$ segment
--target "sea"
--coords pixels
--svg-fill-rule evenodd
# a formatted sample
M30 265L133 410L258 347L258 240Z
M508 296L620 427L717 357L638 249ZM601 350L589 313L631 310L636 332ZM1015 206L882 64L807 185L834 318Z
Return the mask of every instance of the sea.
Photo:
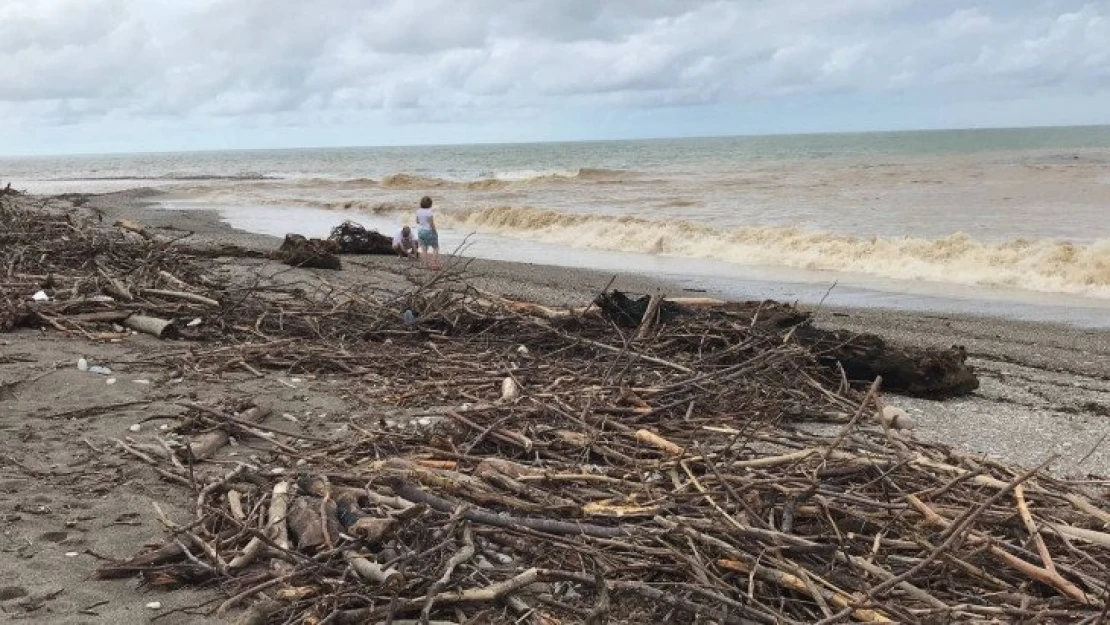
M322 236L346 219L386 232L413 221L413 210L422 195L433 197L444 250L483 258L650 274L677 281L692 292L918 310L977 313L1110 327L1110 126L763 136L551 143L297 149L0 158L0 181L34 193L103 192L149 187L165 193L152 199L170 210L215 210L233 226L258 233Z

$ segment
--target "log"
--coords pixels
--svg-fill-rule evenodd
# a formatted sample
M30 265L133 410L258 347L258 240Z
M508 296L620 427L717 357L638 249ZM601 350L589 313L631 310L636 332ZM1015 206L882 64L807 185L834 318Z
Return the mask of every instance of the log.
M341 269L341 261L337 255L338 245L333 242L319 239L310 239L298 234L288 234L274 256L278 260L288 265L300 267L336 270Z
M605 316L621 327L637 328L643 323L651 304L652 297L646 295L634 300L626 294L615 289L607 293L603 293L596 298L594 303L602 312ZM660 299L656 318L652 324L666 324L677 316L682 313L682 308L676 304Z
M295 499L287 514L287 522L291 536L294 540L299 551L312 553L326 548L330 549L338 542L340 527L337 508L335 502L329 499L323 499L302 496Z
M157 273L162 279L179 289L183 290L189 288L189 284L181 280L171 273L165 270L161 270Z
M656 324L660 306L663 301L663 296L659 293L651 295L634 340L640 341L647 338Z
M133 232L140 235L145 239L151 239L151 236L144 226L134 221L126 219L120 219L115 222L115 226L123 230Z
M143 295L155 295L167 298L184 300L213 307L220 307L220 302L210 298L196 294L187 292L161 289L142 289Z
M376 562L350 551L345 551L343 554L345 559L354 571L362 578L380 585L383 590L392 592L401 588L405 583L404 576L394 568L384 568Z
M222 428L215 431L206 433L199 437L189 445L190 453L194 461L201 461L211 458L219 449L228 444L230 437L229 432ZM239 417L239 421L252 422L261 422L271 413L270 408L254 406L244 411Z
M180 543L175 541L167 544L152 552L138 555L127 560L110 564L97 569L96 573L97 579L118 579L132 576L156 566L179 560L184 558L184 549Z
M640 429L635 432L635 438L639 441L650 445L660 449L672 456L680 456L683 452L683 448L651 431L646 429Z
M167 320L140 315L132 315L123 320L123 325L136 331L151 335L161 339L176 338L180 334L171 320Z
M869 383L877 377L882 377L884 390L916 397L942 399L965 395L978 388L979 382L972 367L967 364L967 352L961 345L945 350L888 344L881 336L818 328L807 323L794 327L792 335L794 340L814 353L822 364L831 368L842 367L849 380L858 383Z
M967 360L966 350L961 346L939 349L890 344L880 336L819 328L812 325L809 314L791 305L771 301L730 303L702 298L676 298L660 300L658 318L653 323L666 323L678 315L698 309L711 309L713 314L727 315L749 324L758 331L783 334L814 353L821 364L833 370L838 376L841 366L850 380L862 386L869 384L877 377L883 377L885 391L924 398L941 399L965 395L978 388L979 382ZM598 296L595 302L605 316L619 326L640 329L635 338L643 338L650 324L652 297L644 296L635 299L617 289Z

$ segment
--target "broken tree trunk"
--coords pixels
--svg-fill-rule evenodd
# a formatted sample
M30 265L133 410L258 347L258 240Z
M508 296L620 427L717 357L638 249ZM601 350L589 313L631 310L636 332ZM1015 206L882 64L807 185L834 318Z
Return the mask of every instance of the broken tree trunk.
M173 321L140 315L131 315L124 319L122 323L130 329L160 338L174 338L178 336L177 328L173 325Z

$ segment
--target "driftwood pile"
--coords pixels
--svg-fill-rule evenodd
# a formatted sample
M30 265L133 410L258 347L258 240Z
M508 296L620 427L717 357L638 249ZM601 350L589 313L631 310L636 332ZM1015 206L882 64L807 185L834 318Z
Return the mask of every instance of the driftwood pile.
M367 254L390 255L394 254L392 247L392 238L373 230L369 230L360 224L349 220L333 228L328 240L336 244L340 252L346 254Z
M315 373L345 380L373 403L340 434L310 437L286 422L271 423L265 405L194 405L165 441L119 441L120 449L180 486L193 515L186 522L163 515L169 537L164 546L100 568L100 577L141 576L151 586L207 585L227 594L217 613L245 609L238 618L249 623L566 623L1103 622L1110 604L1110 517L1105 500L1042 473L975 458L882 427L880 380L859 390L781 324L792 310L767 304L701 309L692 301L673 309L660 298L648 298L635 322L608 311L614 293L583 310L559 311L479 293L449 270L402 294L386 295L323 287L316 291L212 279L203 255L125 230L98 229L69 213L25 224L26 213L7 210L0 228L5 287L0 303L17 322L97 338L110 335L98 314L159 316L196 343L168 365L184 376L236 369ZM231 461L219 455L232 436L272 448L269 456ZM374 406L402 406L420 415L411 425L374 417ZM26 299L37 288L49 290L50 302Z

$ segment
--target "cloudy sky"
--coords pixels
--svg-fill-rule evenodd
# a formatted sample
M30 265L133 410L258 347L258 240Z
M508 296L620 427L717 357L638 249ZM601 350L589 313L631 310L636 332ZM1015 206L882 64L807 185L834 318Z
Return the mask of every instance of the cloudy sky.
M228 148L485 142L952 127L1110 123L1110 0L262 0L0 0L0 154L95 152Z

